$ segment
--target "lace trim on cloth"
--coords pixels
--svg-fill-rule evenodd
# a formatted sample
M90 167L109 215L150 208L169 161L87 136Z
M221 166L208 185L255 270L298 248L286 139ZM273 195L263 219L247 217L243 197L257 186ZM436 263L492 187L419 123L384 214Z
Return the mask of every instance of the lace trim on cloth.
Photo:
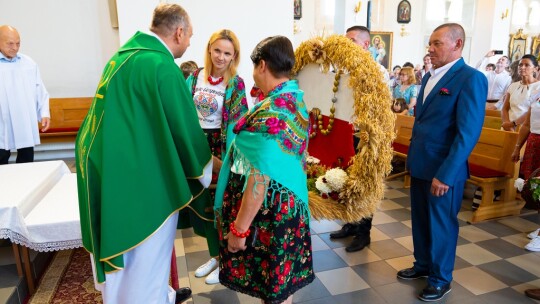
M12 231L8 229L0 229L0 239L8 239L12 242L29 248L36 251L42 252L46 252L64 250L77 248L82 247L82 239L72 240L60 241L41 243L36 243L30 242L27 238L20 234Z

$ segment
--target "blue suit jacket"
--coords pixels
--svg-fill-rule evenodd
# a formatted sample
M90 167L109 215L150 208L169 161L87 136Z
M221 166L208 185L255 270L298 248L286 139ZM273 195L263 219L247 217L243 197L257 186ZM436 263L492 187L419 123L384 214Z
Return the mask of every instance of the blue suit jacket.
M412 177L430 181L435 177L449 186L453 186L456 181L466 180L469 176L467 159L476 144L481 132L485 113L485 104L487 96L487 79L482 73L467 65L461 57L437 83L424 102L424 88L431 74L426 74L423 79L416 106L416 117L413 129L411 142L407 159L407 166ZM444 91L449 93L444 95Z

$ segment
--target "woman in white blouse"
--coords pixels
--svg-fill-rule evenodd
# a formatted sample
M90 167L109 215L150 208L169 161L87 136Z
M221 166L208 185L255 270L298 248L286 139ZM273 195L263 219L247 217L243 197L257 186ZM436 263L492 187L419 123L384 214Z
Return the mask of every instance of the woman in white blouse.
M502 128L507 131L515 131L517 126L523 124L525 120L527 112L530 106L528 101L532 92L540 88L540 82L534 77L534 73L538 70L538 60L533 56L529 54L523 56L519 63L518 73L521 75L521 81L512 83L509 87L504 97L504 103L501 114L502 118Z

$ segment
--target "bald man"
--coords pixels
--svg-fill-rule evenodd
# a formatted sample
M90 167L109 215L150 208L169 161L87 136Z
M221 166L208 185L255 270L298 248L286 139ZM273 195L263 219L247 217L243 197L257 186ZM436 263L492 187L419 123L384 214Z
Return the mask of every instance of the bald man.
M17 149L16 163L32 162L34 158L34 146L40 143L38 120L42 123L42 131L46 131L50 127L49 95L42 81L37 64L28 56L19 53L20 43L20 36L16 29L8 25L2 25L0 29L0 165L7 164L11 154L11 150Z
M461 207L465 182L469 176L468 164L467 160L481 133L485 111L484 106L488 91L487 80L483 73L465 64L462 54L466 33L461 25L454 23L448 23L437 27L430 36L428 51L433 68L423 79L417 100L415 120L407 160L407 167L411 176L411 209L412 231L415 261L412 267L398 271L397 277L404 280L412 280L427 277L427 285L418 296L421 301L431 302L441 300L451 289L459 229L458 213Z

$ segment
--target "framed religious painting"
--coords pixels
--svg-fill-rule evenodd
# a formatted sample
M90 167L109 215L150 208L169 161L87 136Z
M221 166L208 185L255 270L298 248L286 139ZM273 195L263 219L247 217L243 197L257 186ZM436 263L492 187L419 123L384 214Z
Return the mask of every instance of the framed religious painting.
M411 20L411 6L408 0L403 0L399 2L397 10L397 22L400 23L409 23Z
M368 49L372 56L376 61L382 65L387 69L391 68L392 51L393 37L393 32L380 32L372 31L370 35L371 37L370 45Z
M540 35L537 36L532 39L531 54L540 60Z
M302 18L302 1L300 0L294 0L294 19L297 20Z
M519 29L517 33L511 36L509 48L509 55L510 59L512 62L520 60L527 52L526 45L527 47L527 36L529 35L523 34L523 29Z

